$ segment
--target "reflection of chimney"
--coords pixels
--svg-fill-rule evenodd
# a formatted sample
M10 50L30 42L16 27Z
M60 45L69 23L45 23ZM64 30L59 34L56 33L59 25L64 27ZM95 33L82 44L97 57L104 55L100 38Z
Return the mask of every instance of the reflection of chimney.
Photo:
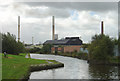
M52 18L52 40L56 39L55 38L54 34L55 36L55 30L54 26L55 28L54 23L54 15Z
M104 32L103 21L101 21L101 33L103 36Z
M18 16L18 43L20 40L20 16Z

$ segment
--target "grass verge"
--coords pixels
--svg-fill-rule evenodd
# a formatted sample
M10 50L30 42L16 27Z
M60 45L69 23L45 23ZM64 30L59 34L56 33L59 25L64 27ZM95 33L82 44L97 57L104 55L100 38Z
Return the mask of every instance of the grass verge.
M54 63L52 64L56 64L59 62L52 60L40 60L36 59L26 58L25 57L26 54L14 55L10 55L9 53L8 58L4 58L2 54L2 79L20 79L20 78L28 75L26 74L30 72L29 71L30 65L39 64L49 64L48 61Z

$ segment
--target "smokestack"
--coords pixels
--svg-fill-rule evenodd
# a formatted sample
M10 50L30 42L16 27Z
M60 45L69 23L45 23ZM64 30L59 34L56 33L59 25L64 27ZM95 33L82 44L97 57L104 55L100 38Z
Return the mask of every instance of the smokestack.
M20 40L20 16L18 16L18 43Z
M34 44L34 39L33 41L34 37L32 37L32 44Z
M104 30L103 21L101 21L101 34L103 35L104 34Z
M56 39L55 38L55 29L54 26L55 28L54 23L54 15L52 18L52 40Z

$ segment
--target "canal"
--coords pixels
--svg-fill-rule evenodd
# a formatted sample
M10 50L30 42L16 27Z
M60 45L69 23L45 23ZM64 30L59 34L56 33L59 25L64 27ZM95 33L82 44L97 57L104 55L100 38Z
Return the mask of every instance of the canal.
M45 70L40 71L32 72L29 78L32 79L116 79L120 78L117 76L119 75L118 70L119 70L117 66L109 66L105 65L107 66L103 65L105 66L101 65L89 65L86 60L82 60L75 58L67 57L63 56L53 55L37 54L31 54L31 58L38 59L45 59L54 60L64 63L64 67L55 69Z

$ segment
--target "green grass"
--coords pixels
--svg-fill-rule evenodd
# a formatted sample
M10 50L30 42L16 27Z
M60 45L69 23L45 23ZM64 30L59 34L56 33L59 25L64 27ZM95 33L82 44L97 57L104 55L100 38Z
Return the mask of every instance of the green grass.
M35 59L25 58L25 54L15 55L10 55L9 53L8 58L4 58L2 54L2 79L19 79L23 77L24 76L26 76L29 71L29 69L30 65L37 64L47 64L49 63L45 60L41 60ZM54 63L58 63L57 62L53 60L48 60Z

